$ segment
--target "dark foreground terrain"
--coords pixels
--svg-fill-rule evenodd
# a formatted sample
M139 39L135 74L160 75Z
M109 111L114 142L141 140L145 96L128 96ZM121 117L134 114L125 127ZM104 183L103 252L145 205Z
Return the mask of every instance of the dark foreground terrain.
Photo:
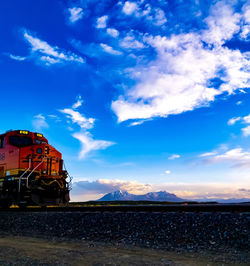
M51 265L55 263L69 265L177 265L249 265L250 257L250 213L214 213L210 212L204 213L177 213L172 212L158 213L132 213L106 212L102 213L62 212L0 212L0 264L11 265ZM86 263L82 263L84 259Z

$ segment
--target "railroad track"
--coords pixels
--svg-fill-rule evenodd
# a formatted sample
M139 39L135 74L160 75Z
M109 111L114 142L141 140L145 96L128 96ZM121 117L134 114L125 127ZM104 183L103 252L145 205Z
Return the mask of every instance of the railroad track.
M94 206L72 207L74 206L68 207L50 207L44 208L31 206L26 208L18 208L0 209L0 213L3 212L84 212L143 212L250 212L250 203L243 203L241 204L191 204L185 205L180 204L158 205L132 205L110 206Z

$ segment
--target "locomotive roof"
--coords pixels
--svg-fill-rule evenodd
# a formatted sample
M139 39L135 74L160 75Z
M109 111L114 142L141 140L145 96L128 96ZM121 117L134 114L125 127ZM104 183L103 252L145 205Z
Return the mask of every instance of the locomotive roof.
M9 130L2 134L0 134L0 136L4 136L10 134L11 136L14 132L15 133L19 135L29 135L30 133L34 136L36 136L47 140L43 135L43 134L37 132L33 132L26 130Z

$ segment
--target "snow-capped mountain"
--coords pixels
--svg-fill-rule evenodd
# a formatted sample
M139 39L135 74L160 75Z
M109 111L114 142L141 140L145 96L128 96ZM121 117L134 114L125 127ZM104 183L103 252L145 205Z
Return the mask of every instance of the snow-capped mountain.
M134 198L136 195L131 194L124 190L118 190L113 192L112 192L105 195L101 198L100 197L99 201L109 201L130 200L135 200Z
M162 201L179 202L184 201L183 199L179 198L174 194L169 193L165 191L153 192L148 193L143 195L137 195L131 194L124 190L117 190L119 191L112 192L105 195L101 198L100 197L99 201L127 201L125 200L132 201Z
M182 199L177 197L175 194L169 193L165 191L161 191L157 192L150 192L144 195L140 195L136 197L138 197L138 200L158 201L165 201L176 202L185 201Z

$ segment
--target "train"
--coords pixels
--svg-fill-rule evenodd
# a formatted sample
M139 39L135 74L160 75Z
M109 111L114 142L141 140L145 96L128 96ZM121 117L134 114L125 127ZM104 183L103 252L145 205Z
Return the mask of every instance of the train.
M71 179L68 173L64 168L64 164L61 153L48 143L48 141L41 133L33 132L26 130L12 130L0 135L0 206L3 208L7 208L14 204L24 208L28 206L33 205L45 207L49 205L68 205L70 198L69 196Z

